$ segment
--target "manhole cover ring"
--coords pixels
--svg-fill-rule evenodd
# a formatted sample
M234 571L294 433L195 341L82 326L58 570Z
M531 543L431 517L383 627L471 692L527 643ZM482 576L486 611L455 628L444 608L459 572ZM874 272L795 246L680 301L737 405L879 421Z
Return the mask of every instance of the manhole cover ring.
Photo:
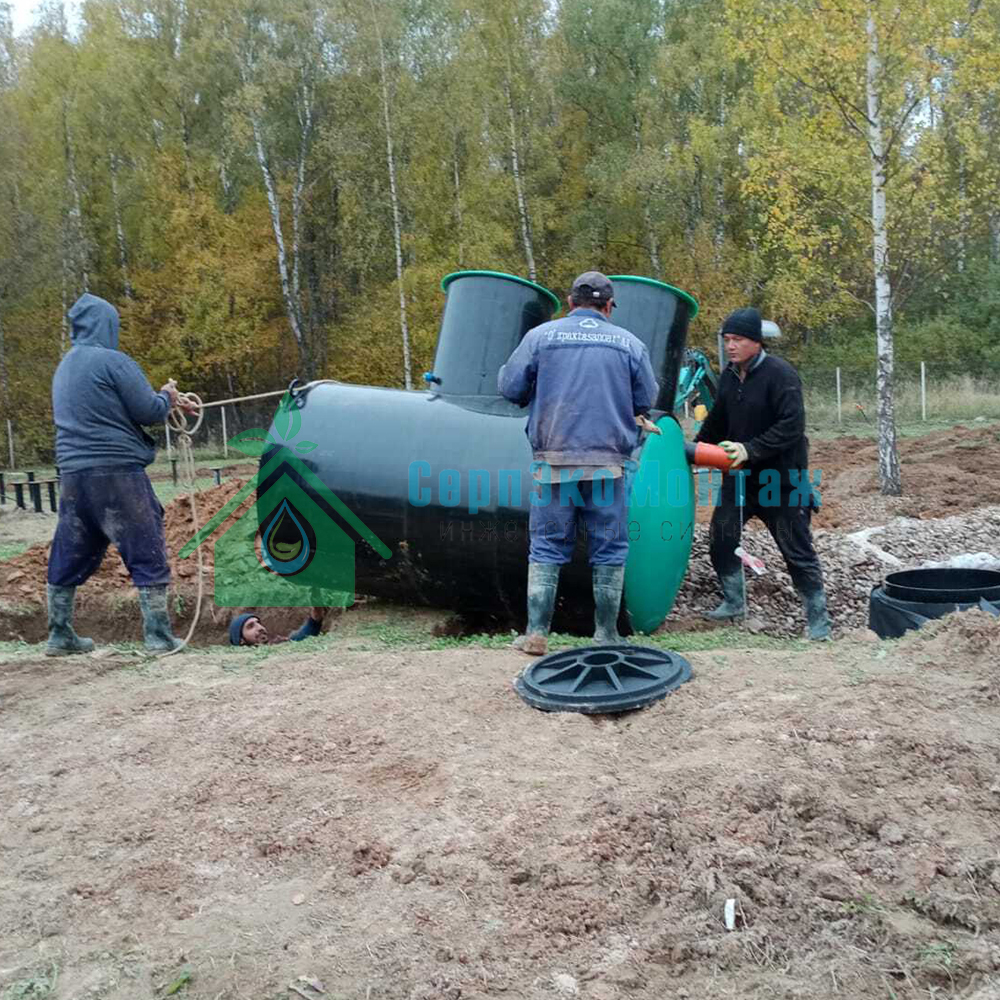
M589 714L622 712L644 707L661 698L691 678L693 670L686 659L670 651L626 644L611 646L588 646L552 653L528 665L514 681L515 690L527 704L544 711L571 711Z

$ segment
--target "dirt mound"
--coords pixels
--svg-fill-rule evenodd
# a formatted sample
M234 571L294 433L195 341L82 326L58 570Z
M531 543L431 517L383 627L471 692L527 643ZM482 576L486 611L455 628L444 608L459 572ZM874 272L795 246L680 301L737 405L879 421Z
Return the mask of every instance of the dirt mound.
M75 621L80 631L99 642L141 640L141 620L136 592L116 549L111 545L97 573L76 594ZM38 544L0 565L0 638L34 642L43 641L47 635L45 587L50 544ZM195 533L189 496L181 494L164 508L164 527L169 561L173 575L171 612L176 634L185 635L192 619L197 595L197 556L179 559L178 553ZM199 625L192 641L214 643L233 616L245 609L218 607L213 602L213 538L200 547L205 568L203 602ZM236 479L196 494L199 527L204 527L247 483ZM267 624L277 634L285 634L300 624L304 613L299 609L267 608ZM229 517L238 517L254 502L252 493Z
M904 495L899 497L881 496L878 475L878 449L873 439L850 436L810 443L810 466L814 476L819 472L822 507L813 517L813 527L848 531L885 523L895 517L922 519L941 518L995 503L997 496L996 486L984 471L1000 464L1000 431L995 427L972 429L958 427L917 438L900 439L898 446ZM713 509L709 504L696 507L697 523L709 523Z
M43 601L50 544L33 546L21 554L0 564L0 590L9 601ZM177 554L195 533L189 496L182 494L164 508L164 527L170 564L175 580L179 582L193 582L198 569L195 556L180 561ZM234 479L212 489L199 492L196 497L199 526L203 526L246 484L246 480ZM110 546L98 572L91 579L102 590L126 590L132 586L129 575L115 548ZM206 571L213 568L213 547L210 539L201 549ZM232 515L239 516L253 503L253 494Z
M923 519L944 517L996 502L996 485L986 471L1000 464L1000 433L996 427L971 428L957 427L918 438L899 439L898 447L904 497L882 497L879 491L877 446L874 440L852 436L813 442L810 449L810 467L822 471L821 492L823 503L813 525L822 528L853 528L883 523L895 515Z
M952 667L977 672L1000 682L1000 620L977 607L969 610L950 614L938 620L930 622L905 637L901 644L903 648L922 660L944 668Z

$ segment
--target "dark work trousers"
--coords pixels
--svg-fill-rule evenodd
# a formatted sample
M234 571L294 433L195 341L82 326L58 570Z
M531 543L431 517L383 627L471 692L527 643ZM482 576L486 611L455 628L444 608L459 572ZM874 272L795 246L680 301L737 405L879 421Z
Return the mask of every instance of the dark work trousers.
M735 496L723 493L713 514L710 529L710 556L713 567L720 577L740 571L741 561L734 551L739 545L741 525L756 516L766 525L785 560L788 571L797 590L803 593L812 593L823 588L822 570L813 543L811 532L811 508L806 506L763 506L749 501L742 507L737 505Z
M541 505L531 504L529 515L530 536L529 563L562 565L570 563L577 541L577 532L582 529L588 542L589 563L593 566L620 566L625 564L629 548L626 484L624 477L594 481L585 480L570 484L537 484L538 499L548 501Z
M73 587L82 584L99 568L109 544L114 544L137 587L162 585L170 581L170 572L166 554L162 509L145 470L137 466L100 468L92 471L64 474L60 486L59 518L48 561L48 582L53 586Z

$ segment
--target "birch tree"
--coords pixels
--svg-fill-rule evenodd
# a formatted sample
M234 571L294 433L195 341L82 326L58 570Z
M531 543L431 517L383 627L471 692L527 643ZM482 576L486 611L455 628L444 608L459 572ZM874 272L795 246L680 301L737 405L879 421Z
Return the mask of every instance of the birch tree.
M378 75L381 98L382 120L385 132L386 160L392 214L396 277L398 292L400 329L402 344L402 355L405 389L412 389L412 367L404 275L404 263L402 243L402 218L397 180L396 161L393 138L393 122L390 93L390 80L379 10L375 0L370 0L369 6L378 62Z
M500 149L508 165L513 191L518 230L527 277L534 282L538 277L535 224L530 181L530 138L546 117L547 80L543 78L540 65L545 49L545 7L536 0L482 0L469 8L477 43L477 60L482 69L482 80L486 85L481 94L487 103L487 112L491 125L490 141Z
M293 5L252 4L225 20L223 30L242 85L232 104L237 116L248 128L250 146L262 180L269 208L276 253L276 263L287 321L306 377L313 378L324 353L318 341L324 335L312 310L305 307L302 290L304 214L307 172L320 114L316 75L323 63L322 17L310 0ZM283 173L290 169L293 178L290 206L283 206L280 186ZM290 217L291 243L286 234L286 211ZM237 123L236 136L244 131ZM296 127L288 129L290 119Z
M0 153L0 197L7 195L0 223L0 406L4 419L4 429L9 439L10 427L11 402L7 349L4 334L4 313L10 285L13 275L13 258L22 252L18 242L18 225L10 225L17 220L16 206L18 201L9 172L11 166ZM0 121L8 124L0 126L0 147L10 155L11 139L9 133L12 111L8 105L11 92L15 84L15 61L12 19L9 5L0 3ZM0 460L7 462L7 455L2 455Z
M827 263L832 246L844 260L828 269L828 284L844 296L853 296L849 270L862 252L868 256L869 292L857 295L875 315L877 368L876 385L880 489L886 495L900 495L902 488L897 449L894 398L893 306L901 271L894 260L893 232L907 211L908 196L921 181L920 138L925 126L920 113L942 71L941 58L955 51L954 21L970 16L966 0L946 0L930 5L890 0L846 0L834 6L813 0L795 0L777 5L760 0L728 0L729 23L737 49L755 62L756 105L752 110L752 176L745 190L766 208L770 238L811 263ZM855 246L836 237L846 233L859 237ZM867 191L857 182L867 176Z

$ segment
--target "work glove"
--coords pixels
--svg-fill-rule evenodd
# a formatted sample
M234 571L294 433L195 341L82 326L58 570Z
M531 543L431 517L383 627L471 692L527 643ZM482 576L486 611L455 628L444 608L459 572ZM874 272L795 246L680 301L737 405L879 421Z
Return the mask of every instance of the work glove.
M719 446L727 453L731 460L731 464L730 468L734 469L748 462L749 457L747 447L740 442L722 441Z

